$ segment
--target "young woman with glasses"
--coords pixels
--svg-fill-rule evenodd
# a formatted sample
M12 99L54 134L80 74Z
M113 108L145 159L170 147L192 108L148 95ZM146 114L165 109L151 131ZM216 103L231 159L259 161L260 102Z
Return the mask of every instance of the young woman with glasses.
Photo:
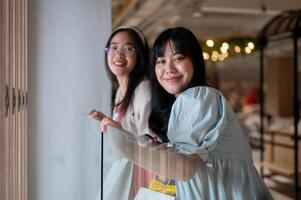
M114 88L117 89L113 113L113 117L111 118L94 109L89 113L92 117L101 121L100 128L102 132L106 132L106 125L111 124L133 133L136 137L140 137L140 141L145 141L147 145L148 140L143 139L145 135L150 133L148 126L148 119L150 103L150 89L149 82L147 78L147 74L149 62L149 50L147 42L141 31L134 27L128 26L121 26L113 31L107 42L105 50L105 63L107 72L112 82ZM116 155L104 182L104 199L117 200L132 200L135 194L141 186L147 187L148 181L153 175L145 170L136 166L130 161L124 158L116 158Z

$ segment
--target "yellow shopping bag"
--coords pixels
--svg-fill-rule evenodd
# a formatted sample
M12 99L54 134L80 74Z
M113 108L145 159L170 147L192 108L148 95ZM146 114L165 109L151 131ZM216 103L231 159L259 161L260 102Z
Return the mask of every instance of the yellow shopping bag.
M167 184L165 184L159 180L155 177L156 178L152 178L149 186L149 189L165 194L172 196L175 196L176 194L176 189L175 184L170 184L171 180L170 182L169 180Z

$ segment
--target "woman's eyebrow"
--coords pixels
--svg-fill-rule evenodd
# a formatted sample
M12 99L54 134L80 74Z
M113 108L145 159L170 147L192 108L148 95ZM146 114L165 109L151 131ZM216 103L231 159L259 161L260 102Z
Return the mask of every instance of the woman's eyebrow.
M126 42L125 45L134 45L134 43L132 42ZM109 44L121 44L118 42L112 42Z
M174 56L178 54L182 54L180 52L176 51L173 53L173 57Z

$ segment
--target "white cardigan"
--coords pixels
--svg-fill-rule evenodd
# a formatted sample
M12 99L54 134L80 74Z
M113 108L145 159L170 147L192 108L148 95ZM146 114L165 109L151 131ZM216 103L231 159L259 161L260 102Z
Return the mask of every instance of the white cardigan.
M134 200L132 177L133 179L133 162L115 155L110 155L113 161L111 166L104 181L104 196L103 194L104 200ZM125 114L121 120L122 127L129 132L135 134L135 137L151 132L148 127L148 120L150 109L150 100L151 96L150 91L150 84L148 80L143 80L136 88L130 104ZM120 90L118 89L116 94L115 103L120 102L121 98ZM96 199L96 200L100 200L100 190ZM109 161L110 159L104 159Z

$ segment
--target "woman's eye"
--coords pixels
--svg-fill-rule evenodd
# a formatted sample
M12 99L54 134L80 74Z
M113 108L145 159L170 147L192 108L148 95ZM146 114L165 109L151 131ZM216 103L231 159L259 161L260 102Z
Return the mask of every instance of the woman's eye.
M130 46L126 47L125 46L125 50L128 52L133 52L135 50L134 47Z
M110 49L115 52L119 49L118 48L117 46L111 46Z
M161 64L161 65L165 63L165 61L163 60L158 60L157 59L156 64Z
M184 57L182 56L178 56L180 57L175 57L174 60L175 64L176 63L180 62L184 60Z

